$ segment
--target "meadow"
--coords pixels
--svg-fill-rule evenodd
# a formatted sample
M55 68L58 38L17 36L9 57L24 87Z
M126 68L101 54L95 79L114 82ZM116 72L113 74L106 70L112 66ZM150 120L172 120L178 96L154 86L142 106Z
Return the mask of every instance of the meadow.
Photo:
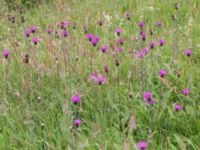
M0 150L32 149L37 150L43 149L52 150L158 150L200 150L200 144L200 37L200 0L194 0L71 0L52 0L51 2L43 3L31 8L17 8L10 11L5 2L0 0L0 48L1 52L0 61L0 71L1 75L0 86Z

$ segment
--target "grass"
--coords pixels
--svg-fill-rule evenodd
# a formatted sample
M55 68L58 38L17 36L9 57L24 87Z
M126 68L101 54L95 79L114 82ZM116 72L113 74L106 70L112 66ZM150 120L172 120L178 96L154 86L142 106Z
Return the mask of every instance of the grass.
M24 12L26 20L24 27L20 21L20 14L16 12L8 12L7 8L4 3L0 2L1 9L0 14L0 49L8 49L12 52L8 59L0 58L0 70L1 74L0 89L0 149L86 149L129 150L136 149L135 144L142 140L148 141L150 150L174 150L179 149L198 150L200 137L200 121L199 117L200 107L199 103L200 93L200 69L200 47L199 43L200 37L199 0L186 0L178 1L180 8L177 14L177 24L171 19L171 15L176 13L174 6L175 1L147 0L140 1L102 0L73 0L65 2L58 0L53 3L45 4ZM144 59L146 68L145 91L151 91L157 101L153 107L146 104L141 98L141 73L140 59L136 58L134 52L148 46L151 40L158 41L163 38L167 43L163 47L157 46ZM47 27L59 31L60 36L62 31L59 25L64 19L77 24L77 29L67 28L69 35L62 42L62 38L56 39L53 33L49 36L45 31ZM114 33L116 28L122 28L123 32L121 36L125 38L124 49L122 53L116 52L114 56L110 55L113 46L116 51L118 38ZM106 83L100 86L92 81L88 80L88 75L94 71L106 77ZM89 32L100 36L100 40L97 46L93 47L87 40L83 31L84 26ZM82 121L81 127L73 129L74 108L78 106L79 117ZM147 34L146 42L141 42L138 24L139 21L145 21L144 29ZM32 25L41 27L29 38L24 37L23 32ZM159 77L160 64L158 59L161 52L162 60L162 69L167 70L168 74L163 78ZM81 95L81 103L75 107L70 101L72 95ZM176 72L177 66L174 62L174 51L178 51L178 67L181 71L178 79ZM15 15L17 22L13 24L6 19L8 14ZM105 54L101 53L98 48L104 44L109 48ZM153 108L153 131L149 134L151 113ZM41 42L34 46L31 41L32 37L39 37ZM191 93L187 96L182 95L182 90L189 86ZM183 106L183 110L176 112L174 107L175 102ZM29 52L30 60L28 64L23 63L24 55ZM192 55L188 59L184 54L184 50L192 49ZM109 65L110 71L107 75L104 71L104 65ZM157 21L162 21L162 28L154 26ZM155 32L151 38L148 31L150 27ZM101 28L97 23L100 18L104 23ZM125 18L126 13L130 14L131 20L129 21ZM115 61L118 57L120 65L116 68ZM93 68L91 68L91 55L93 59ZM190 79L188 82L188 72L190 72Z

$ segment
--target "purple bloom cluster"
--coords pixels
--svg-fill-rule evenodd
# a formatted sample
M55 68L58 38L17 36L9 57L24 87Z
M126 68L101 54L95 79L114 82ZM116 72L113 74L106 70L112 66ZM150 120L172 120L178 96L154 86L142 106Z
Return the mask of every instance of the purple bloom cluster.
M69 27L71 23L69 22L71 21L62 21L60 24L61 29L64 29L65 30L68 25Z
M95 74L97 73L93 73L89 75L89 79L93 80L94 81L100 85L104 84L106 82L106 78L100 75Z
M146 47L141 50L137 52L136 53L136 57L138 58L142 58L150 52L150 49Z
M152 105L156 102L155 101L153 98L153 94L150 92L144 92L143 96L144 100L148 103L146 104Z
M90 41L93 46L96 46L98 43L100 39L100 37L96 35L92 34L87 34L86 36L89 41Z

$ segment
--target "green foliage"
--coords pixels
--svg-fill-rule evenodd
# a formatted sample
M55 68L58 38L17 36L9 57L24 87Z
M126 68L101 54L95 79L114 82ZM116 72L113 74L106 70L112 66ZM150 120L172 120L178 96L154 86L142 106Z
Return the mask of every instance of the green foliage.
M51 2L55 0L4 0L7 5L9 10L14 10L18 8L25 8L23 7L28 8L32 8L37 6L45 2L45 3L47 2Z
M178 38L179 62L181 75L178 79L172 61L174 57L174 23L171 19L173 9L174 0L165 1L161 0L152 1L146 0L64 0L56 0L53 4L46 0L5 0L10 9L16 9L20 7L33 8L24 13L26 20L22 25L20 21L21 14L13 13L17 21L13 24L7 21L7 7L0 10L0 49L9 49L11 53L8 61L3 58L1 51L0 64L0 149L56 149L73 149L72 120L74 108L79 105L82 123L77 133L77 150L96 150L100 149L111 150L119 150L126 149L135 150L135 144L141 140L146 140L150 143L148 150L177 150L182 149L199 150L200 126L199 112L200 84L200 53L199 49L200 25L198 0L181 1L178 17L179 34ZM133 51L141 49L139 38L139 30L138 23L141 19L145 21L144 29L148 34L145 46L152 40L156 42L163 38L167 43L161 48L157 45L152 53L145 58L147 77L147 84L146 91L152 91L156 102L153 108L153 133L149 134L151 108L141 100L140 82L141 61L134 56ZM123 32L121 36L125 38L124 51L115 55L120 57L120 67L115 67L114 58L110 54L111 46L116 44L118 37L114 35L115 28L122 28ZM91 72L90 52L95 55L94 64L94 71L107 77L107 83L100 86L86 79ZM60 36L62 32L59 26L60 22L69 19L72 25L67 29L69 36L64 40L55 38L54 34L57 30ZM85 25L89 32L100 36L100 42L95 49L86 39L82 29ZM159 78L159 66L158 54L162 50L163 66L169 74L164 78ZM190 86L191 94L187 96L182 94L182 89L188 85L188 68L190 68L191 78ZM24 38L23 32L33 25L38 26L37 31L28 38ZM73 94L80 94L82 104L74 106L70 99ZM183 54L184 50L189 48L192 44L193 53L189 59ZM30 63L25 65L22 61L28 49L30 57ZM34 37L39 37L41 41L36 47L30 40ZM182 104L184 110L178 111L174 110L174 103ZM102 44L108 46L108 52L100 53L99 48ZM104 64L110 65L110 71L107 75L104 71ZM163 22L161 29L154 26L157 21ZM98 19L102 19L104 23L100 28L97 23ZM48 28L52 29L53 33L49 35L44 31ZM64 62L63 47L66 51L66 67ZM132 20L128 21L125 17L126 13L130 14ZM148 32L149 28L153 29L154 35L150 36ZM76 30L72 28L73 22L77 24ZM59 59L55 61L56 53ZM48 3L41 5L44 1ZM8 73L6 78L6 68ZM130 126L134 126L130 131ZM121 117L121 126L119 122Z

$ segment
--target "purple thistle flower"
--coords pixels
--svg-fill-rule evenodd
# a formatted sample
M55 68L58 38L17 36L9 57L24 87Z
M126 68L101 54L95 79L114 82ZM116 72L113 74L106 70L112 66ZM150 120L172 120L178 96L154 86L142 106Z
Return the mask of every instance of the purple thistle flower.
M92 39L91 43L92 43L93 46L96 46L98 43L97 39Z
M23 62L25 63L29 63L29 54L27 54L29 53L25 54Z
M118 47L118 52L120 52L120 53L124 50L123 47Z
M71 101L75 104L79 103L81 100L80 96L76 95L75 95L71 97Z
M148 146L148 143L145 141L142 141L138 142L136 146L137 146L137 148L141 150L145 150Z
M29 37L31 33L30 29L29 29L25 31L24 34L26 37Z
M35 33L36 29L37 31L37 26L31 26L30 29L31 32L34 33Z
M97 75L96 73L93 73L89 75L89 79L94 80L96 81Z
M176 105L174 106L176 111L178 111L182 109L182 106L178 104L174 104Z
M159 20L157 23L156 21L156 26L159 27L163 26L162 25L162 24Z
M110 68L107 64L104 68L104 69L107 74L110 70Z
M75 123L76 127L79 127L81 124L81 120L80 119L76 119L75 121L74 119L74 125Z
M144 22L142 21L141 20L138 24L139 27L142 28L144 27Z
M144 47L142 51L145 55L146 54L150 51L150 49L146 47L145 48Z
M87 34L86 36L90 42L91 40L92 42L93 37L94 39L94 34Z
M96 78L96 82L100 85L104 84L106 81L106 79L105 78L101 76L97 76Z
M138 51L136 54L136 57L139 58L143 58L145 55L146 54L142 51Z
M73 25L73 29L76 29L77 24L75 22Z
M103 21L101 20L98 21L99 26L102 26L103 25Z
M141 35L142 40L145 41L147 37L146 33L144 32L142 32Z
M97 41L98 43L100 39L100 37L99 36L95 36L95 38Z
M159 72L161 77L163 77L167 75L167 71L162 69L161 68L160 72Z
M153 95L151 92L144 92L143 97L146 101L147 100L152 99Z
M150 44L150 48L153 49L155 46L155 42L151 42Z
M36 45L40 42L39 38L35 37L33 39L32 37L32 42Z
M51 29L47 28L46 31L49 35L52 31Z
M55 31L55 38L57 38L58 40L59 36L58 31Z
M189 88L184 88L186 89L183 89L182 93L185 95L189 95L190 93L190 92Z
M127 21L128 20L130 20L131 19L129 14L126 14Z
M119 42L122 46L125 41L125 39L123 38L119 38L118 42Z
M185 55L190 56L192 53L193 52L189 49L188 49L184 51Z
M64 38L68 36L68 34L67 30L63 30L62 35L63 39Z
M66 29L67 26L70 26L71 23L68 21L62 21L60 25L61 29Z
M11 53L9 50L5 49L4 51L3 49L3 54L5 58L5 59L9 59L8 58Z
M154 99L150 98L151 99L147 99L147 104L151 105L152 106L156 101Z
M163 46L165 44L165 40L162 39L160 40L159 41L160 46Z
M115 64L117 67L121 64L119 64L119 60L117 59L115 59Z
M101 46L101 48L100 48L103 53L105 53L107 49L107 46Z
M114 31L116 32L119 37L122 32L122 29L118 28Z

